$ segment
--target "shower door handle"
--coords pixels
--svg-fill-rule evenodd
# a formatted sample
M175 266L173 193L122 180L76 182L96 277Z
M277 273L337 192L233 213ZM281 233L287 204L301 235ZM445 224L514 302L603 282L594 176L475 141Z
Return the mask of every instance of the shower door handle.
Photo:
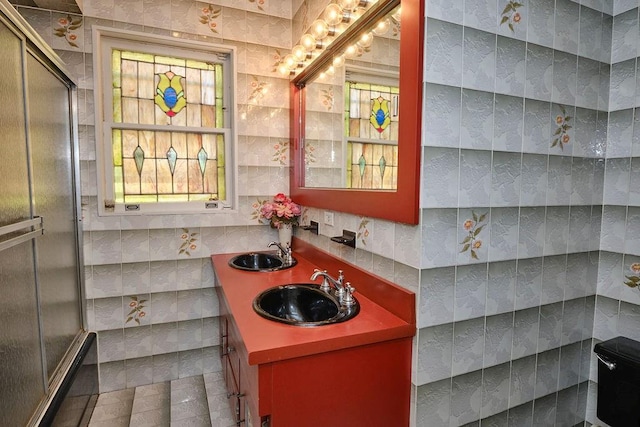
M6 235L13 234L24 229L23 233L0 242L0 252L22 243L33 239L44 234L43 219L42 217L34 217L34 218L7 225L0 227L0 237Z

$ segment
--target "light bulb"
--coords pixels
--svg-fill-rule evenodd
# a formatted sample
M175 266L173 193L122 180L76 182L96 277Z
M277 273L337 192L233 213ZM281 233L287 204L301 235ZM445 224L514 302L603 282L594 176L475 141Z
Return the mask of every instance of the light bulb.
M287 54L283 59L283 63L289 70L293 70L298 67L298 62L292 54Z
M357 45L364 49L369 48L372 44L373 40L373 36L371 32L367 32L361 36L357 43Z
M377 23L377 24L372 30L374 34L379 35L383 35L387 33L390 27L390 22L389 18L385 18Z
M340 55L333 58L333 66L337 68L338 68L344 65L345 61L345 59L344 55Z
M278 72L283 75L289 75L291 71L290 70L284 62L282 63L280 63L278 67Z
M327 6L324 13L326 24L333 26L339 24L343 19L343 11L339 4L332 3Z
M321 40L328 36L330 32L329 26L324 20L318 19L311 24L311 32L313 36L314 36L316 40Z
M308 51L312 51L316 48L317 44L316 39L310 34L306 34L302 36L300 40L300 44Z
M359 48L355 45L351 45L347 47L345 51L345 56L347 57L351 57L357 53L358 49Z
M292 48L292 55L299 61L303 61L308 58L309 53L308 55L307 49L303 46L301 45L297 45Z
M353 10L358 5L359 1L360 0L339 0L339 5L345 10Z

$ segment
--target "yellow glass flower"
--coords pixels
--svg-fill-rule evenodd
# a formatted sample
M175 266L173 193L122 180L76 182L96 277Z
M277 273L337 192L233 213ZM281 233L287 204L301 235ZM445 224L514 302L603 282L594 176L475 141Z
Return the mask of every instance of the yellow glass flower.
M186 105L186 101L181 83L182 76L177 75L170 71L159 75L160 80L156 88L155 104L169 117L173 117L183 109Z
M389 101L380 96L379 98L372 99L372 107L371 111L370 122L377 131L381 133L388 127L391 122L389 108Z

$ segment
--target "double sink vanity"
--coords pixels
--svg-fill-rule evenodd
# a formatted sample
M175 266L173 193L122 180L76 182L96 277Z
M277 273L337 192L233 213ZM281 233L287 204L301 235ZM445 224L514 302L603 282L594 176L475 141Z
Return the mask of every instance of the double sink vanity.
M316 248L294 237L294 250L290 265L280 265L282 258L266 252L251 254L221 254L212 256L220 314L221 357L229 402L238 426L260 427L317 426L401 426L409 424L412 337L415 333L415 297L413 293Z

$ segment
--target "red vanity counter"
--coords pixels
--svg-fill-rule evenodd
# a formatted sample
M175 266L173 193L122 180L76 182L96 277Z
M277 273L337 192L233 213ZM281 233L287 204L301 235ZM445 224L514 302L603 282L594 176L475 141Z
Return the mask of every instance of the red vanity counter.
M218 254L212 256L220 308L221 354L231 403L238 421L250 426L307 426L408 425L409 409L411 361L411 342L415 332L415 294L386 280L362 270L294 237L293 248L297 266L274 272L253 272L234 269L227 262L237 254ZM334 277L343 269L345 278L356 290L354 295L360 303L360 311L357 316L344 322L314 327L293 326L265 319L253 311L253 299L264 290L280 285L294 283L321 283L320 279L311 282L310 278L315 268L325 270ZM309 411L313 412L313 420L301 420ZM309 400L310 396L323 396L319 401ZM335 403L345 398L344 404Z

